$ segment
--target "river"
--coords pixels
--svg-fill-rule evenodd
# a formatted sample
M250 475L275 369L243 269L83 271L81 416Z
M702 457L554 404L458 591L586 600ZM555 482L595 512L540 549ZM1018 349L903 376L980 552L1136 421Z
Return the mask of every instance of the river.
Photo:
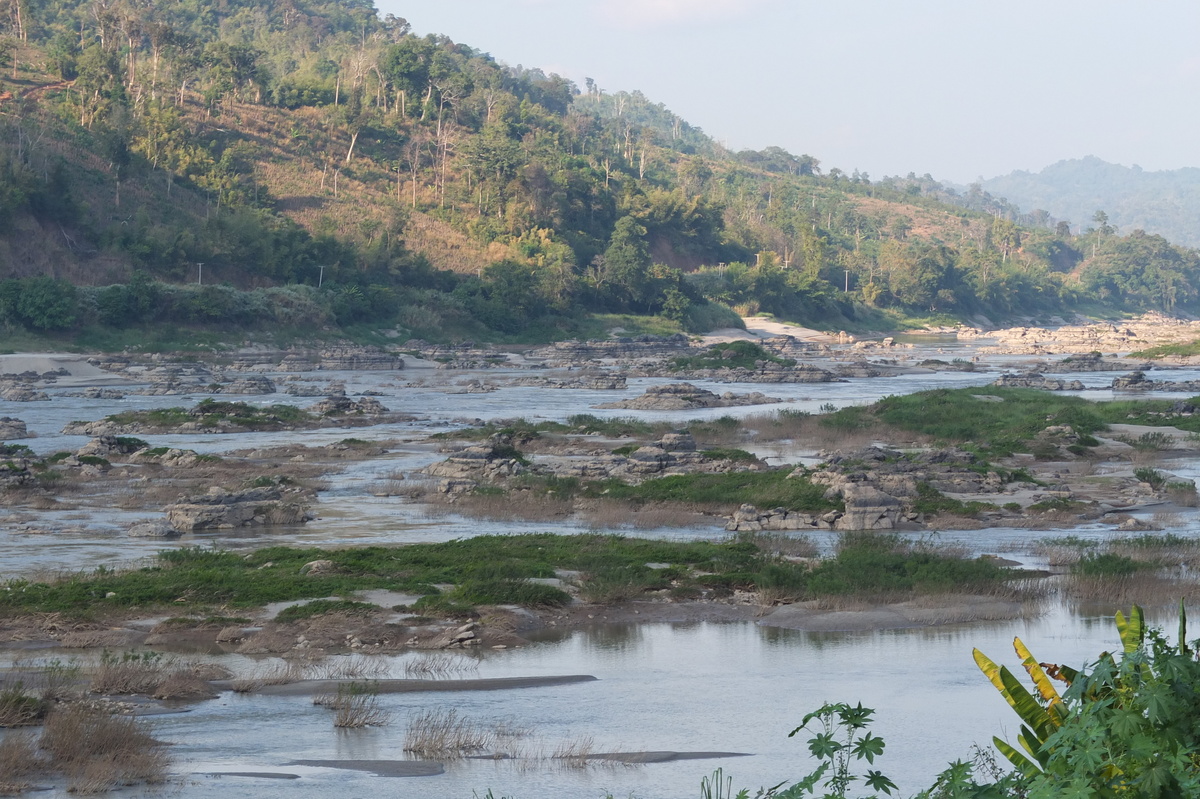
M887 740L887 752L877 764L908 796L929 784L950 759L970 757L972 744L987 746L993 734L1016 736L1016 718L971 662L973 646L1016 668L1010 641L1018 634L1040 659L1080 666L1118 641L1110 618L1077 614L1054 599L1036 619L864 633L807 633L763 627L752 623L610 626L544 635L527 648L477 653L477 677L594 674L595 682L509 691L412 694L381 697L394 718L390 727L338 733L328 711L303 698L227 695L154 720L158 737L171 742L183 797L389 796L466 799L476 793L527 799L625 797L687 799L698 796L700 778L720 766L737 787L757 788L801 776L812 767L802 736L786 737L806 713L826 701L861 702L878 710L873 731ZM450 515L433 517L403 498L372 496L369 487L396 471L409 472L443 457L422 439L430 432L470 422L517 417L561 420L578 413L687 421L677 413L593 410L593 406L621 396L614 392L507 387L485 394L450 393L467 379L502 380L507 372L415 372L311 373L307 377L345 381L348 394L372 391L385 406L417 417L414 421L366 428L227 436L147 436L151 444L212 452L285 444L322 445L348 437L392 442L388 456L346 465L321 494L317 519L301 528L186 536L169 543L127 537L122 530L148 515L80 504L71 510L37 513L0 508L0 572L5 578L131 562L169 546L354 545L441 541L475 534L538 531L573 533L588 529L580 523L482 522ZM397 779L350 771L284 765L298 759L392 759L401 757L406 718L424 709L448 706L473 719L525 728L524 750L545 753L570 740L593 739L593 751L737 752L745 757L675 761L634 766L591 765L576 769L542 758L453 762L439 776ZM907 374L839 383L765 386L693 382L715 391L762 391L788 404L718 409L685 418L743 415L782 408L815 411L938 387L984 386L996 377L996 371ZM51 402L0 403L0 415L21 417L37 437L24 442L40 454L78 448L88 439L60 434L65 423L127 410L195 404L203 395L90 400L51 388ZM1053 532L1011 528L939 533L977 553L1001 553L1029 566L1045 565L1031 546ZM722 534L714 527L621 532L673 538L711 538ZM1079 374L1089 398L1108 398L1112 373ZM288 782L208 773L268 771L301 775ZM667 380L630 378L627 397ZM1176 534L1196 535L1196 516L1179 517ZM310 402L277 395L251 398L257 404ZM1076 533L1102 539L1112 529L1097 524ZM402 677L406 655L389 659L391 674ZM232 667L246 667L246 657L224 655ZM1194 477L1192 464L1174 464L1176 472ZM1171 379L1198 379L1195 373L1173 372ZM43 652L38 657L71 657L71 653ZM827 548L834 537L815 536Z

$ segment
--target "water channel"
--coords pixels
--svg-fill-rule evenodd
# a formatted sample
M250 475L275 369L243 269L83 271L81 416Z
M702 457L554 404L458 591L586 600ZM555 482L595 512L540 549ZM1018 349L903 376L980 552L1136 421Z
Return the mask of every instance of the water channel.
M717 767L751 790L801 776L812 767L801 737L787 738L804 714L826 701L861 702L878 710L874 731L889 743L879 767L909 795L926 786L950 760L970 757L972 743L987 747L993 734L1016 737L1015 717L972 663L972 647L1016 667L1011 638L1019 635L1040 659L1080 666L1118 643L1112 621L1051 600L1035 617L1014 621L854 633L806 633L743 623L654 624L598 627L543 635L527 648L476 653L474 677L591 674L597 681L508 691L384 695L383 704L395 715L391 726L363 731L335 732L328 712L308 698L228 695L153 719L158 737L171 742L181 797L388 796L464 799L491 789L496 797L543 799L635 796L644 799L689 799L698 795L699 779ZM485 394L452 393L465 379L504 380L505 372L453 373L414 370L410 373L319 373L320 381L345 380L348 395L372 390L392 410L413 414L414 421L364 428L281 434L147 436L151 444L213 452L288 444L324 445L349 437L388 442L389 456L346 465L321 494L317 519L302 527L227 534L189 535L169 543L127 537L122 530L145 514L85 505L31 519L17 510L0 508L0 579L137 561L167 546L255 547L273 543L337 546L441 541L487 532L585 532L583 523L482 522L450 515L432 517L403 498L372 496L370 486L397 472L406 473L444 457L422 439L431 431L474 421L518 417L561 420L578 413L676 420L678 414L593 410L593 406L616 398L614 392L507 387ZM525 730L525 751L544 754L571 740L592 739L594 751L727 752L746 756L619 766L572 767L539 758L452 761L439 776L395 779L358 771L287 765L291 760L400 759L406 718L425 709L451 706L468 717ZM996 378L995 370L913 374L826 384L778 385L698 384L715 391L759 391L786 399L787 405L716 409L686 418L762 413L780 408L814 411L937 387L983 386ZM72 419L94 420L118 411L193 404L204 396L154 397L131 394L120 400L93 400L52 389L49 403L0 403L0 416L20 416L37 437L25 442L40 454L81 447L88 440L59 432ZM1030 566L1044 565L1031 545L1054 532L1007 528L938 533L977 552L999 553ZM672 538L720 538L720 529L623 530L622 533ZM1079 374L1089 398L1109 399L1112 373ZM220 772L299 774L299 779L207 775ZM1179 517L1175 534L1196 535L1196 516ZM290 396L254 397L255 404L308 404ZM1095 525L1074 532L1097 539L1112 535L1110 527ZM629 397L665 379L630 379ZM235 669L251 665L243 655L216 656ZM406 655L389 659L391 676L402 677ZM793 463L798 453L781 446L774 456ZM1176 463L1172 470L1196 478L1193 464ZM43 651L36 658L70 658L73 652ZM1170 380L1198 379L1198 373L1172 372Z

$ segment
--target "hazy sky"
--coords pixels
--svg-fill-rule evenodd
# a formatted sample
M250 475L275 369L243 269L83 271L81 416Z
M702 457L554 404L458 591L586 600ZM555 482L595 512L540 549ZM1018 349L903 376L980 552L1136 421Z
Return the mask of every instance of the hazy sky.
M914 172L963 183L1020 169L1035 171L1059 160L1092 154L1108 161L1155 170L1199 165L1200 91L1200 3L1191 1L1115 2L1108 0L728 0L376 0L380 11L407 18L417 34L440 33L508 62L560 73L580 85L591 76L605 92L639 89L732 149L778 146L817 157L825 168L860 169L874 177Z

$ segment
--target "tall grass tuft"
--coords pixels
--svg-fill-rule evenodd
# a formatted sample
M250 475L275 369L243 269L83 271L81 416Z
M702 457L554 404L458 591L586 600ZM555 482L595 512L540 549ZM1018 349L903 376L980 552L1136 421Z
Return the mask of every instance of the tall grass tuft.
M484 752L492 746L495 740L495 732L484 724L458 715L456 710L433 709L419 713L411 720L406 731L403 748L405 752L427 759L444 758L449 759L460 758Z
M442 653L423 653L405 661L404 668L405 676L412 679L438 679L460 674L477 673L479 668L478 661L465 656Z
M252 692L267 686L293 683L309 678L311 665L292 661L272 662L272 663L258 667L246 675L233 680L231 684L231 691L242 693Z
M391 713L380 706L377 688L370 683L352 682L339 685L336 694L323 695L314 698L314 704L325 706L335 711L333 726L340 729L354 729L375 726L385 726L391 722Z

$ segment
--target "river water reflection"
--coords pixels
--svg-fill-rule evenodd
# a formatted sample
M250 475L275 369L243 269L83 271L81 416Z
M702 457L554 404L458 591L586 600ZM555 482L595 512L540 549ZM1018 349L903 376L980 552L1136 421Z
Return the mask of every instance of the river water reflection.
M877 765L909 795L926 786L951 759L971 757L971 744L989 745L992 734L1014 735L1016 718L971 661L973 646L1020 671L1010 643L1019 635L1040 659L1078 666L1118 643L1111 618L1080 618L1054 606L1041 618L1001 623L859 633L808 633L766 628L749 623L615 626L573 631L520 650L481 653L478 676L493 677L588 673L600 678L596 682L504 692L391 695L382 698L395 715L392 727L339 734L331 728L329 711L313 707L308 699L225 696L185 714L156 719L161 736L177 743L174 751L189 772L296 770L282 765L293 759L389 759L401 757L405 719L423 710L451 705L466 717L528 728L530 748L549 753L560 743L590 736L597 752L625 751L740 752L750 756L617 767L596 765L576 769L541 761L466 761L449 764L446 775L396 781L355 772L303 769L304 779L286 784L289 797L325 796L334 784L346 796L389 795L457 799L492 789L495 795L537 799L634 795L646 799L693 799L701 776L720 766L741 786L756 788L801 776L811 767L802 738L786 738L805 713L828 701L861 702L878 710L873 730L887 741L887 753ZM195 777L183 793L196 797L249 797L265 795L261 779Z

